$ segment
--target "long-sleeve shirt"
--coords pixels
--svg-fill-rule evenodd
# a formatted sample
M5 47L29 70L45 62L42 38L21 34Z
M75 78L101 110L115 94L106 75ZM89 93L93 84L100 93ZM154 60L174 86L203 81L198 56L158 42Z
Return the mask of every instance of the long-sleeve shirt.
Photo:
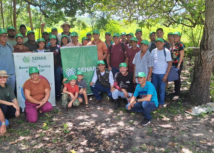
M110 70L109 75L109 82L112 87L114 85L114 81L112 72ZM96 83L98 78L97 77L96 69L95 68L93 79L92 77L92 82L95 83ZM105 73L105 70L104 72L101 72L102 77Z

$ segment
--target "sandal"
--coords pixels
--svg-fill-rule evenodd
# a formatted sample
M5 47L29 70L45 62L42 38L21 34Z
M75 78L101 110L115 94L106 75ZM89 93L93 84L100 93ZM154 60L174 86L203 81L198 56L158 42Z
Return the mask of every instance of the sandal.
M179 99L179 96L174 96L172 100L175 101Z
M85 106L86 110L87 110L91 109L90 108L89 104L86 104L86 108Z

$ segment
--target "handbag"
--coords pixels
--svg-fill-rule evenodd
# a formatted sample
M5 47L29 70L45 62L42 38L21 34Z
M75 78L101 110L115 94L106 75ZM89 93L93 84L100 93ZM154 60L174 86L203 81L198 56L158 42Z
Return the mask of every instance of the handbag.
M178 70L180 69L175 68L177 67L172 66L170 72L169 72L167 80L170 81L175 81L179 79ZM165 48L163 49L165 58L166 59L166 53ZM168 61L166 61L166 62L167 62Z

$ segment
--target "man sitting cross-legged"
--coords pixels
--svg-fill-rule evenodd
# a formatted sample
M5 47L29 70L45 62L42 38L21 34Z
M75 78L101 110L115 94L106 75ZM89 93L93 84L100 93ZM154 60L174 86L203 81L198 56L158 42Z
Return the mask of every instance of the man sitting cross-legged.
M144 120L140 123L143 125L147 125L149 124L152 117L151 116L151 111L155 110L158 106L157 92L156 92L155 88L151 82L147 81L146 80L146 74L142 72L139 72L137 76L139 84L136 87L133 97L130 98L129 104L127 104L126 109L130 110L131 111L143 113L144 117Z
M120 63L119 67L119 71L121 72L116 73L115 78L114 87L116 88L112 93L112 98L114 99L115 103L115 110L117 110L119 108L120 104L118 97L125 98L128 100L133 94L134 90L133 76L132 78L133 74L129 72L128 71L127 64L125 63Z
M97 69L95 69L94 75L90 84L91 88L91 90L93 93L96 99L97 100L93 103L95 104L99 102L101 102L101 95L100 97L99 92L103 93L107 93L109 98L111 98L111 92L113 89L114 82L113 77L113 75L111 71L107 69L105 69L105 62L103 60L99 60L97 63Z

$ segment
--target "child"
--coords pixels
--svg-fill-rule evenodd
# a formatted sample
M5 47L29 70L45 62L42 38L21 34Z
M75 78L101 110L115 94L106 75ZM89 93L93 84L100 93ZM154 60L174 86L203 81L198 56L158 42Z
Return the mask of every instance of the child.
M69 39L67 35L62 35L61 38L61 45L62 47L66 46L69 42Z
M83 37L82 40L82 45L85 46L89 43L89 42L87 37Z
M76 75L71 75L68 79L69 83L65 84L63 91L62 101L62 105L63 109L67 114L67 108L71 108L73 103L74 106L79 106L79 101L77 100L79 91L79 87L76 83L77 77ZM65 80L64 78L63 82ZM69 100L69 104L68 102Z
M46 46L45 41L45 39L43 38L41 38L37 40L38 49L33 51L34 52L42 53L47 52L49 51L45 49L45 44Z
M78 99L81 104L83 101L83 97L84 97L86 105L86 110L89 110L88 100L87 93L87 86L85 80L83 79L84 75L85 74L81 71L78 71L76 75L77 75L77 84L79 87L79 94Z

